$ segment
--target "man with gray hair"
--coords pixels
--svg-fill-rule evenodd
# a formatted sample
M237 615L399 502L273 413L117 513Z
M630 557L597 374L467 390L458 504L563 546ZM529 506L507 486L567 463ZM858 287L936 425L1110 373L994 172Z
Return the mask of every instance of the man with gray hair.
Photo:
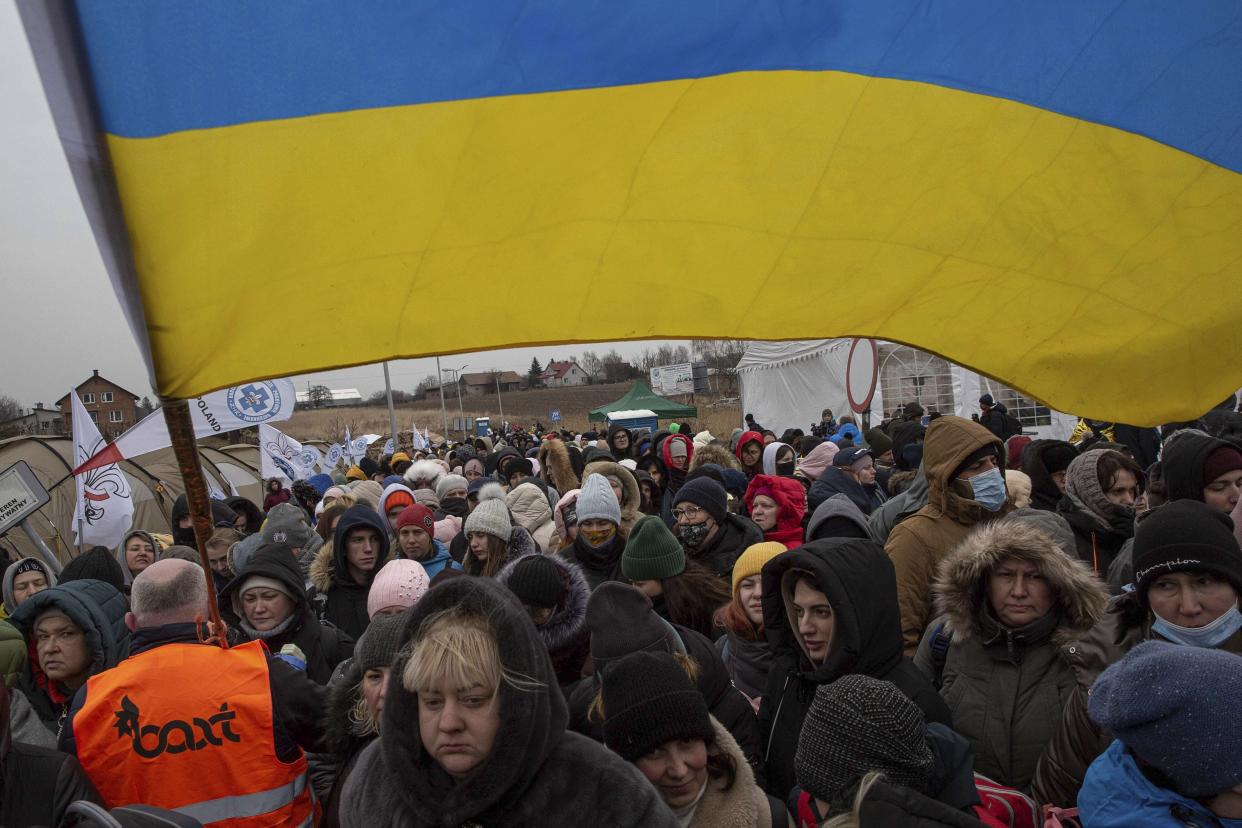
M271 824L309 824L315 809L304 751L322 750L322 716L326 691L288 663L272 655L260 640L226 650L214 642L227 631L210 629L205 573L201 565L178 559L164 559L150 565L134 579L126 624L132 632L129 658L93 677L76 694L61 736L60 749L77 756L108 807L139 803L175 810L208 825L241 818L260 818Z

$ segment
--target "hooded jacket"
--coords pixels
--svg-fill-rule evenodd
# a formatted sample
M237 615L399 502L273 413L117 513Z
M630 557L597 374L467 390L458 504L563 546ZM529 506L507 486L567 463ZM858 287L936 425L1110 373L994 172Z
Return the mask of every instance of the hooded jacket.
M132 583L134 576L129 567L126 557L126 547L130 539L136 536L141 536L151 545L154 555L158 555L162 547L156 540L153 534L144 530L131 530L125 534L122 542L116 550L116 558L121 568L127 590ZM176 532L176 523L174 523L174 532Z
M567 446L561 439L544 439L540 444L537 454L537 459L541 467L541 473L551 484L555 489L561 492L568 492L581 486L578 476L574 471Z
M1234 445L1221 439L1197 432L1179 432L1167 442L1161 460L1162 479L1167 491L1166 500L1189 499L1204 502L1203 466L1208 456L1217 449Z
M555 565L565 583L565 592L548 621L536 628L551 657L555 674L561 687L565 688L582 678L584 665L590 653L590 631L586 624L586 609L591 590L580 568L573 563L557 555L550 555L546 557ZM497 575L497 580L506 587L518 561L509 562Z
M1040 759L1031 786L1031 792L1038 802L1073 807L1089 766L1108 746L1110 739L1088 716L1087 701L1093 683L1106 668L1118 661L1136 645L1148 639L1163 640L1151 628L1152 614L1140 605L1133 593L1125 593L1110 600L1102 617L1088 632L1063 646L1064 655L1072 666L1077 683L1052 737ZM1239 631L1216 648L1242 656L1242 631Z
M692 472L705 465L713 464L725 469L732 469L741 470L741 462L725 446L715 443L708 443L696 446L694 456L688 467L688 471Z
M901 612L901 628L907 654L913 654L932 615L930 586L939 562L978 525L988 522L1013 509L1012 502L1008 499L996 513L958 492L970 484L955 483L954 474L973 453L990 446L995 448L999 468L1003 474L1003 443L979 423L947 415L935 420L925 434L924 469L928 482L928 504L894 527L885 546L896 570L898 600Z
M355 639L328 623L320 621L314 613L306 593L300 569L289 548L283 544L274 544L259 550L239 573L225 586L220 595L220 604L231 608L238 623L230 625L230 632L236 636L235 644L261 637L271 652L279 654L285 645L292 644L300 650L305 659L307 676L318 684L326 685L338 665L352 655ZM243 613L240 591L251 576L260 576L280 582L294 599L295 607L286 627L277 634L255 634L248 626Z
M14 583L18 564L28 560L38 565L49 587L55 586L57 582L57 576L45 562L37 558L23 558L10 565L4 572L2 582L3 607L6 613L12 614L17 607L14 592Z
M58 733L62 719L69 711L74 692L49 679L40 667L33 643L34 625L44 612L54 609L63 613L85 633L86 641L93 658L90 675L95 675L115 665L128 655L130 633L124 622L128 606L125 597L111 585L91 579L69 582L34 594L20 605L9 621L24 635L30 655L27 667L15 687L25 694L33 709L51 732Z
M848 674L862 674L893 683L922 710L926 721L951 725L949 710L932 685L903 654L893 566L881 548L870 540L831 540L812 542L772 558L762 570L762 599L765 631L774 657L759 715L760 729L764 744L769 792L784 801L796 784L794 757L802 724L814 698L816 687ZM825 661L814 665L807 656L786 605L784 582L787 571L802 570L812 572L817 589L825 594L833 609L834 626L831 645Z
M1071 445L1065 441L1049 439L1034 440L1022 449L1021 460L1021 469L1031 479L1031 507L1048 511L1055 511L1063 493L1053 479L1047 467L1044 453L1054 446L1058 446L1073 449Z
M606 439L609 451L618 461L623 459L636 457L636 447L634 443L633 435L630 429L618 423L613 423L608 426ZM618 434L624 432L629 439L629 443L626 449L622 450L617 449L615 443L615 439Z
M429 579L433 578L445 569L462 570L461 565L452 558L449 548L445 543L433 538L432 543L433 547L432 552L428 559L418 561L423 567L427 574ZM405 557L398 546L395 552L395 557L401 558Z
M75 758L54 750L13 741L10 729L10 689L0 685L0 778L4 782L0 794L0 826L59 826L69 805L78 800L85 800L102 805L102 800Z
M312 587L307 597L320 621L326 621L356 641L369 624L367 597L371 582L377 573L390 558L388 525L370 506L356 505L349 508L339 519L335 528L332 544L324 544L310 566L309 575ZM349 572L345 539L350 531L356 528L371 528L379 534L379 548L375 564L368 576L366 584L357 584Z
M402 483L393 483L386 486L382 491L376 511L387 524L388 520L388 502L390 497L395 494L400 492L409 495L412 501L415 497L413 489Z
M867 518L853 501L842 493L825 499L813 512L808 522L805 534L806 542L829 538L854 538L869 539Z
M910 486L903 492L891 498L873 512L868 518L868 531L873 540L882 544L886 544L893 528L907 517L916 513L928 504L929 484L922 465L920 465Z
M1102 617L1107 598L1103 585L1078 561L1069 557L1052 537L1026 521L1010 517L976 530L941 563L934 587L935 604L943 616L930 625L914 661L937 683L953 717L954 728L971 742L978 772L998 782L1021 789L1030 783L1040 756L1055 732L1065 705L1077 686L1074 671L1064 649L1073 638L1083 635ZM1045 617L1019 628L1007 628L997 618L986 598L990 576L1002 559L1012 558L1035 565L1053 594L1053 605ZM950 642L939 677L931 668L932 640L943 622L942 636Z
M634 525L643 514L641 510L641 493L636 478L630 470L616 462L608 461L594 461L586 465L582 477L583 481L592 474L598 474L619 479L622 487L620 532L622 536L627 538Z
M420 826L504 825L512 828L591 824L625 827L677 828L678 822L640 772L611 751L583 736L566 730L568 715L547 650L517 599L492 579L456 578L436 586L411 611L402 638L409 642L427 617L453 607L487 618L505 671L537 683L531 690L502 685L499 691L499 725L489 757L456 785L421 745L417 694L406 689L399 679L410 656L407 647L394 665L385 700L380 738L364 748L342 792L341 823L346 828L374 828L378 826Z
M754 499L765 489L778 508L775 527L764 532L764 540L782 543L789 549L795 548L803 542L802 522L806 512L805 491L800 483L791 478L766 475L757 475L751 479L744 499L748 509L752 509Z
M555 533L555 527L551 508L544 492L533 483L527 482L516 487L506 495L505 500L515 522L530 533L539 551L546 552L550 550Z
M765 447L762 432L751 430L741 434L733 450L743 470L749 477L762 472L762 451ZM757 442L761 451L760 460L753 466L745 466L743 458L743 449L752 442Z
M1184 796L1172 790L1158 786L1142 773L1134 757L1121 741L1114 741L1090 767L1077 801L1082 824L1093 828L1242 828L1242 820L1217 817L1202 803Z

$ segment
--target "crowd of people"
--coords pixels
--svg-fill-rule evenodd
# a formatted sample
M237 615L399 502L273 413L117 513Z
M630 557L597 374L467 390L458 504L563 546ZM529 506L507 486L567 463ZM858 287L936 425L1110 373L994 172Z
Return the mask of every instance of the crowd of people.
M262 505L238 496L214 502L204 571L183 497L171 509L171 535L134 528L115 551L99 547L72 559L59 574L36 557L10 562L3 575L0 668L4 670L1 825L59 825L71 802L155 806L207 825L558 825L751 827L1042 825L1045 817L1089 827L1242 825L1242 613L1242 419L1233 400L1196 421L1149 429L1085 420L1069 441L1029 438L1006 408L985 395L975 418L937 415L912 402L870 429L827 411L814 429L776 434L753 421L720 438L680 423L658 431L518 433L384 456L302 481L267 480ZM210 624L208 580L214 585L223 625Z

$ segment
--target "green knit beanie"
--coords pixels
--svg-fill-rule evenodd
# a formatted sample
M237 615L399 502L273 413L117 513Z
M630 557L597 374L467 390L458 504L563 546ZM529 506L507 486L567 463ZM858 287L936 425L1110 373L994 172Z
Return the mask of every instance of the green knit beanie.
M632 581L661 580L677 576L685 570L686 558L681 544L660 517L648 514L635 523L627 539L621 562L622 573Z

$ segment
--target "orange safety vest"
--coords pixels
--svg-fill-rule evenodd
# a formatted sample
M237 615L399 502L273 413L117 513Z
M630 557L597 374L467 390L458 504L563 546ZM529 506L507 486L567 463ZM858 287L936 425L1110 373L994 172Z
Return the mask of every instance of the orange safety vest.
M227 650L202 644L167 644L129 658L115 667L88 679L86 702L73 721L79 761L109 808L138 803L173 810L220 828L258 828L262 826L312 826L318 810L310 788L305 755L289 765L276 757L273 730L273 710L265 646L259 640Z

